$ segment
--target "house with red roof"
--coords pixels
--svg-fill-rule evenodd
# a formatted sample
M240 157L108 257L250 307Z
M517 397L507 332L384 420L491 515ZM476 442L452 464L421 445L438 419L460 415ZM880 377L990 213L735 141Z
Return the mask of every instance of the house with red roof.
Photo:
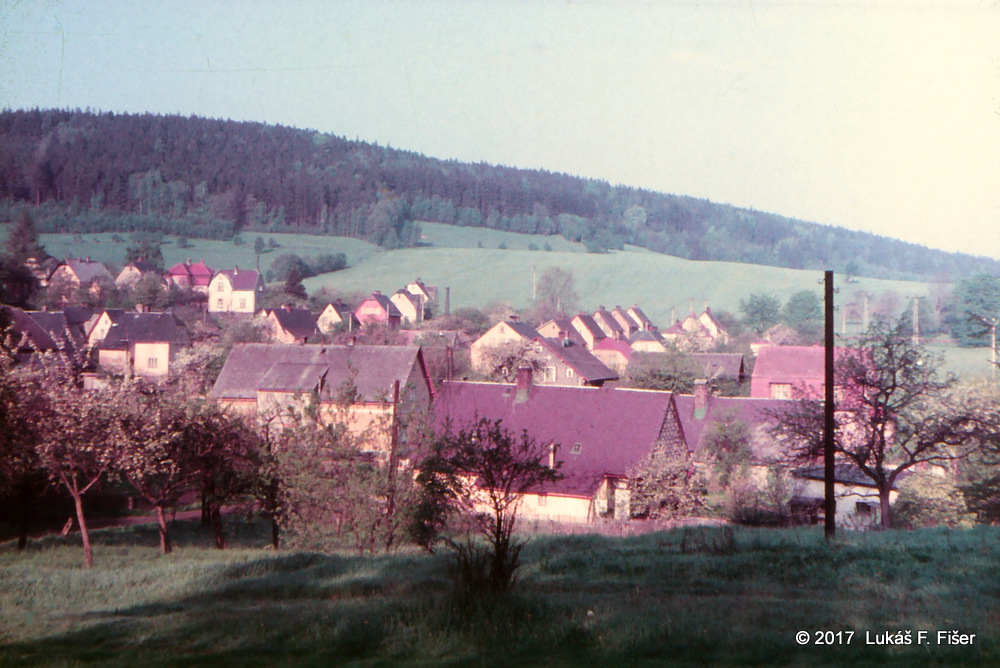
M389 297L376 290L357 307L354 314L358 322L363 326L383 326L392 329L396 329L400 326L402 319L402 314Z
M629 363L633 350L629 343L625 340L609 338L606 337L596 344L591 352L599 360L604 364L615 371L619 375L623 375Z
M216 313L229 313L252 314L256 312L258 303L263 295L264 287L264 282L259 272L255 270L242 270L235 267L231 270L222 270L216 273L209 283L208 290L208 311Z
M759 489L765 489L773 469L784 472L788 484L789 512L794 521L814 524L822 521L825 494L822 464L805 466L793 466L785 447L771 435L770 428L783 411L795 409L797 400L763 397L720 397L711 393L708 383L701 381L696 384L693 395L675 394L675 402L692 461L710 479L714 461L709 444L715 426L721 424L743 423L748 429L751 451L751 476ZM837 499L836 524L853 527L875 525L881 520L877 491L872 480L845 461L836 464L834 492Z
M269 331L271 339L277 342L289 344L315 342L320 335L315 318L309 310L304 308L296 308L289 304L278 308L263 310L265 326Z
M824 396L825 380L824 346L764 346L759 350L751 378L751 397L760 398L789 399L807 397L820 398Z
M502 426L513 433L525 432L546 450L552 466L559 462L562 479L542 486L523 496L519 510L520 518L572 522L589 522L601 517L629 518L629 475L655 453L684 462L688 461L687 449L672 395L666 392L605 387L557 387L534 384L530 370L522 369L515 384L445 381L434 401L433 414L435 429L440 433L453 432L482 418L501 421Z
M179 263L173 266L167 271L166 278L167 283L182 289L189 289L197 292L208 293L211 280L215 274L215 270L206 265L203 259L194 264L189 258L185 263Z

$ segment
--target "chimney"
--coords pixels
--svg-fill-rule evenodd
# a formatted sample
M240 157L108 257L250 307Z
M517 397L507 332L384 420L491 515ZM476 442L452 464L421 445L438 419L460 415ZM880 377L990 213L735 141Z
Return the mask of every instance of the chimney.
M509 315L509 320L513 322L518 322L520 317L516 314L513 313Z
M450 315L450 286L446 286L445 289L444 315Z
M549 444L549 450L548 467L551 469L555 469L556 463L556 457L555 459L556 451L556 446L554 442Z
M696 419L704 419L707 412L708 398L708 385L706 380L699 379L694 381L694 415Z
M234 264L233 276L238 275L238 266L235 266Z
M517 371L516 382L515 403L527 401L529 397L529 392L532 385L533 377L533 372L531 367L519 367Z

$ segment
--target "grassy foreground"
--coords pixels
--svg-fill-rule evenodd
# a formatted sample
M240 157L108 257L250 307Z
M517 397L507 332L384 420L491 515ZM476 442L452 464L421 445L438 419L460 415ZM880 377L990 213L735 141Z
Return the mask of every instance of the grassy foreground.
M525 566L517 593L500 602L461 601L452 590L447 556L411 553L369 558L335 554L264 551L264 527L235 526L236 550L214 551L193 525L177 524L178 551L167 557L157 555L152 527L98 531L95 568L87 572L72 538L42 541L20 555L9 544L0 549L0 666L208 666L357 665L361 666L806 665L1000 665L1000 532L996 529L848 534L828 546L816 529L761 531L724 528L690 528L630 538L586 536L534 538L524 553ZM816 646L816 631L855 631L848 645ZM886 632L910 631L912 645L899 647L869 644ZM954 629L975 636L971 645L938 644L937 631ZM811 632L808 645L795 642L798 631ZM918 631L929 632L918 646Z

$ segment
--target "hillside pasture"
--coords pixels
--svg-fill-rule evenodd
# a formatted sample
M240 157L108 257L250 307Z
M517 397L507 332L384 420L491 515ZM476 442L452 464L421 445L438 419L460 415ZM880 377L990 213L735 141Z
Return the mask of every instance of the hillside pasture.
M176 527L179 549L167 557L156 553L155 530L136 527L96 531L96 568L82 569L73 537L35 542L21 555L8 544L0 548L0 664L7 666L216 666L332 665L437 666L775 665L982 666L1000 664L1000 532L995 528L909 532L842 533L829 545L819 529L774 530L692 527L621 539L597 536L535 537L523 553L524 570L516 594L501 600L456 597L447 555L409 552L374 557L258 549L267 541L263 523L234 529L235 550L210 550L193 523ZM970 645L938 644L938 630L976 634ZM873 642L886 634L909 633L911 645L889 646ZM832 646L815 644L820 631L843 632ZM807 632L807 644L795 641L801 631Z

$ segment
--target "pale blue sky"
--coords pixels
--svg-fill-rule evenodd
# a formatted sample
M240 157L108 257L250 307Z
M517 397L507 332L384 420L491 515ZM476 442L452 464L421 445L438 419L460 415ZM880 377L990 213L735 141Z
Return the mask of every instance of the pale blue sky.
M840 2L723 2L497 1L299 2L101 1L75 2L0 0L0 105L11 108L50 107L187 114L278 123L377 142L440 157L560 171L893 236L943 249L1000 257L1000 8L995 0Z

